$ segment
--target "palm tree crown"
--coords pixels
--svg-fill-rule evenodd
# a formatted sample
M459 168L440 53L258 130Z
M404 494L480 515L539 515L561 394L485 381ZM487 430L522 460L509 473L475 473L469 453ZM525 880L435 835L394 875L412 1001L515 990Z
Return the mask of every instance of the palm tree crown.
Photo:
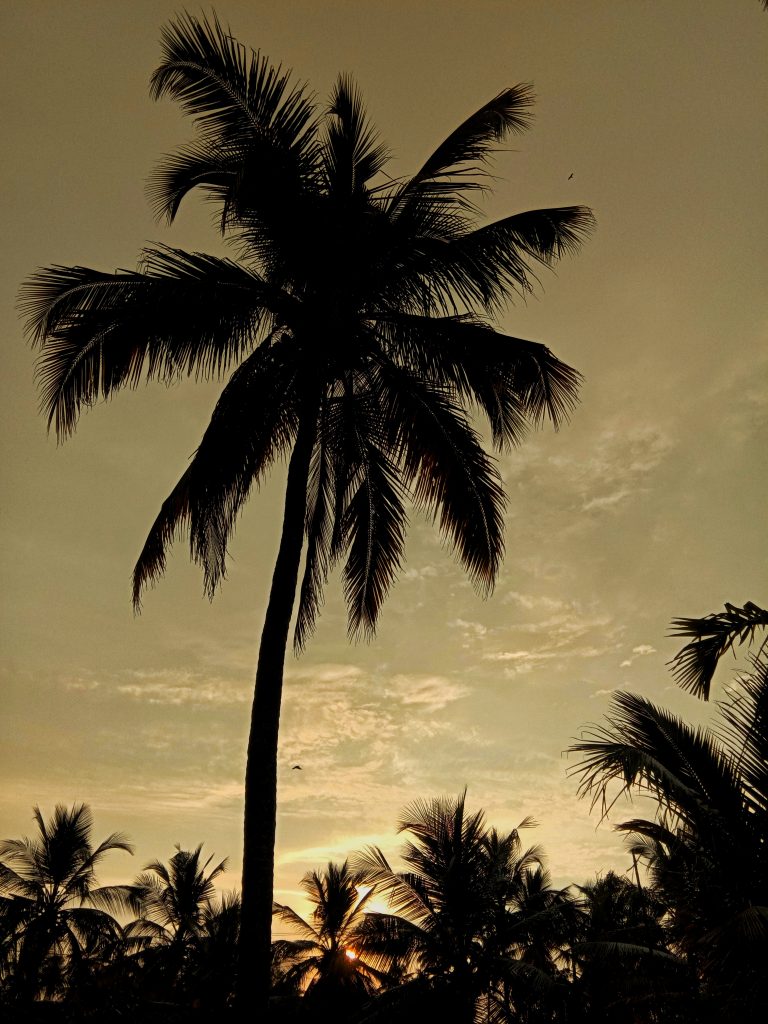
M164 32L164 60L152 79L153 95L174 97L196 121L201 137L159 166L151 190L158 214L173 220L186 193L200 187L221 207L221 225L244 258L242 263L157 246L143 252L140 271L106 274L81 267L43 269L26 285L23 301L34 340L43 347L39 370L44 406L60 437L72 432L82 407L144 379L219 375L236 366L199 448L157 519L136 568L134 597L164 569L166 546L177 531L189 530L193 557L202 564L210 594L224 576L227 542L243 501L271 464L296 443L300 423L307 421L311 456L306 502L307 555L296 630L297 645L305 639L317 612L321 582L334 562L346 551L345 583L352 631L369 631L402 556L405 496L435 515L475 581L488 588L495 577L501 553L501 485L461 407L469 400L486 414L496 444L517 444L527 421L561 420L573 402L578 376L541 345L500 335L481 316L499 311L512 292L532 289L532 265L546 265L575 247L592 222L588 210L571 207L520 213L477 229L472 199L483 185L483 165L496 141L529 125L532 94L526 85L505 90L464 122L409 180L382 176L387 154L367 120L358 91L348 78L339 78L327 110L320 114L309 96L259 54L249 58L222 26L183 16Z

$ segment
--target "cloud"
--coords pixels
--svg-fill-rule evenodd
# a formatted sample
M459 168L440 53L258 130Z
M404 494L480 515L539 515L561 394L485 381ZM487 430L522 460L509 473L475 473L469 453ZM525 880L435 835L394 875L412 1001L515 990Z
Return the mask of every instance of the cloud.
M360 679L363 674L363 669L357 665L341 663L331 663L309 664L302 663L301 665L291 665L285 669L285 680L306 680L316 683L350 682Z
M582 504L581 509L583 512L613 508L633 493L627 488L623 488L615 492L601 497L594 498Z
M209 680L205 682L189 673L177 673L171 672L153 673L137 672L131 674L151 680L134 683L119 684L114 687L115 692L123 696L153 704L176 705L228 705L245 703L251 700L250 688L244 688L224 680ZM151 681L156 674L164 677L155 681Z
M625 505L633 495L653 489L653 476L674 445L671 436L656 424L636 422L617 416L598 435L580 438L567 454L546 455L541 443L529 443L522 452L517 452L503 460L503 475L511 490L520 492L521 502L528 492L539 495L538 507L546 516L558 519L566 512L610 513ZM577 519L560 527L560 536L586 528ZM509 516L512 524L517 523L521 506L516 502L511 505ZM542 524L540 514L536 524Z
M392 678L385 692L388 697L393 697L405 705L418 705L431 712L437 711L466 696L470 692L467 688L442 676L427 676L399 674Z
M80 678L64 682L64 687L66 690L84 692L92 691L98 689L101 685L99 681L92 679L85 679Z
M631 666L637 658L647 656L651 654L657 653L655 648L648 644L641 644L632 648L632 653L633 657L623 660L620 664L619 668L626 668Z
M410 567L403 572L401 579L410 581L417 580L422 580L434 578L440 575L438 568L433 564L426 564L420 567Z

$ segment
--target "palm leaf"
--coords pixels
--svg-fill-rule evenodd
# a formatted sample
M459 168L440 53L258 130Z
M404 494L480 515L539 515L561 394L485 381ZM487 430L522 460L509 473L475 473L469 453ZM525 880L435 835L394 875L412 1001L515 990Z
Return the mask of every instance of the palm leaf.
M741 795L733 764L718 747L711 733L706 730L692 729L675 716L659 708L643 697L619 691L613 698L607 718L608 726L593 728L586 738L571 745L568 750L586 755L572 770L581 777L579 795L592 794L592 807L600 800L605 814L608 808L606 795L610 783L619 782L621 791L628 794L635 785L645 786L686 821L698 820L712 808L734 820L738 819L741 806Z
M341 75L337 81L331 94L324 152L325 172L329 196L348 197L361 193L367 182L381 170L388 158L387 148L377 142L377 132L371 125L366 116L360 91L349 76Z
M498 312L504 309L511 291L517 291L524 295L533 291L537 280L531 269L531 263L549 268L564 255L576 253L595 225L593 214L586 207L564 207L529 211L511 216L455 238L438 257L450 271L453 279L460 279L465 292L476 297L486 310Z
M240 510L250 491L273 463L291 445L296 429L296 371L291 347L282 341L258 347L234 373L220 396L209 425L189 466L164 504L151 529L135 568L133 582L134 606L139 608L143 587L152 583L164 572L168 543L188 528L192 558L203 567L205 589L211 597L225 573L227 544Z
M220 376L252 347L263 323L272 319L287 301L257 277L227 260L168 249L146 250L143 273L125 271L111 276L84 268L50 268L39 272L22 290L21 304L27 315L28 330L42 347L37 369L42 395L41 405L61 438L73 432L81 409L122 387L137 387L142 378L169 381L185 374L201 377Z
M471 580L486 593L492 589L503 552L503 512L506 500L496 468L481 447L479 436L469 425L458 404L448 392L404 368L382 360L380 368L385 394L383 399L392 449L400 453L405 481L417 505L439 521L441 532L450 540Z
M301 148L302 141L311 142L315 106L303 87L290 87L290 74L271 64L267 58L253 52L248 56L246 49L222 26L215 15L211 22L184 13L164 27L161 33L162 62L151 78L151 95L155 100L167 95L178 102L186 114L194 118L204 134L219 140L238 143L254 135L269 139L275 147L286 151Z
M412 211L412 207L425 200L429 204L444 197L455 199L465 192L480 188L477 178L492 149L509 133L524 131L530 124L533 95L530 85L519 84L503 91L469 117L442 142L420 169L394 196L390 206L390 215L403 217Z
M709 699L711 682L720 658L737 644L751 643L758 629L768 627L768 611L748 601L742 608L726 603L724 612L711 614L700 618L677 618L672 621L672 636L694 637L692 642L683 647L669 664L673 675L682 688L705 700Z

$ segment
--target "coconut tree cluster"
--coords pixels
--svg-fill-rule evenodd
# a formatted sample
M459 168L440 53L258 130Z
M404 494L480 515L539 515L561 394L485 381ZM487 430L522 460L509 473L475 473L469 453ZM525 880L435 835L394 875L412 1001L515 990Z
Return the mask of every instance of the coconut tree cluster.
M761 634L768 625L768 612L750 604L701 619L675 619L675 630L691 640L672 662L672 670L686 685L708 694L719 655L739 644L750 647L748 667L724 690L713 729L696 729L638 695L617 693L604 723L590 728L572 748L582 758L574 767L582 792L606 810L621 794L639 790L655 802L655 817L626 819L615 827L627 836L628 871L603 873L583 885L554 886L541 848L522 841L535 822L528 818L511 830L496 830L465 796L418 800L405 808L397 827L404 840L396 861L374 846L307 874L300 883L311 913L274 903L275 938L271 947L269 1020L289 1022L332 1020L345 1024L385 1024L434 1018L468 1024L703 1024L755 1024L763 1019L768 992L764 967L768 953L768 660ZM149 864L132 883L105 887L97 884L96 869L109 852L131 850L126 837L115 834L94 845L90 811L58 807L48 822L36 808L37 837L0 843L0 1001L18 1020L42 1001L63 1020L220 1021L236 1008L240 903L235 894L218 898L213 884L226 865L203 859L201 846Z

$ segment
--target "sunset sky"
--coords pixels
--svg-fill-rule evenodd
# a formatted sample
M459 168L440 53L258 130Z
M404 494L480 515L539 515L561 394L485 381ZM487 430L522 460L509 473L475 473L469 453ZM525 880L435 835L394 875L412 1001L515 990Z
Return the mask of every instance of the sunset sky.
M562 432L542 431L499 462L509 497L505 562L493 596L479 598L430 524L412 516L404 571L389 595L374 643L349 645L338 579L331 580L319 628L302 658L288 658L280 750L277 898L298 906L301 874L375 842L394 852L398 811L413 799L461 791L501 829L533 814L556 883L581 882L599 870L628 867L621 840L578 799L563 751L584 725L601 719L614 689L635 690L699 722L711 711L677 689L664 666L680 644L666 635L671 618L768 598L765 515L768 477L768 15L757 0L378 0L220 0L215 9L239 40L291 68L324 99L340 71L353 73L394 156L390 174L412 172L457 124L506 86L532 81L537 97L534 126L497 157L487 219L531 208L582 203L593 209L599 226L578 257L565 259L527 304L511 308L499 325L509 333L541 341L585 375L580 406ZM188 382L129 391L83 415L74 438L58 447L38 412L31 353L14 307L18 285L41 264L131 269L147 241L225 254L208 206L189 198L172 228L154 223L143 186L158 157L193 135L176 105L150 101L147 80L159 61L159 29L182 5L164 0L18 1L2 5L4 127L2 285L2 700L0 838L32 833L31 807L86 801L94 810L97 837L122 829L135 841L136 855L113 854L103 879L130 881L149 859L168 859L177 843L231 858L224 888L239 884L244 748L257 647L281 517L282 469L249 502L232 547L228 579L211 605L181 543L138 618L130 606L130 574L150 524L199 440L221 385Z

